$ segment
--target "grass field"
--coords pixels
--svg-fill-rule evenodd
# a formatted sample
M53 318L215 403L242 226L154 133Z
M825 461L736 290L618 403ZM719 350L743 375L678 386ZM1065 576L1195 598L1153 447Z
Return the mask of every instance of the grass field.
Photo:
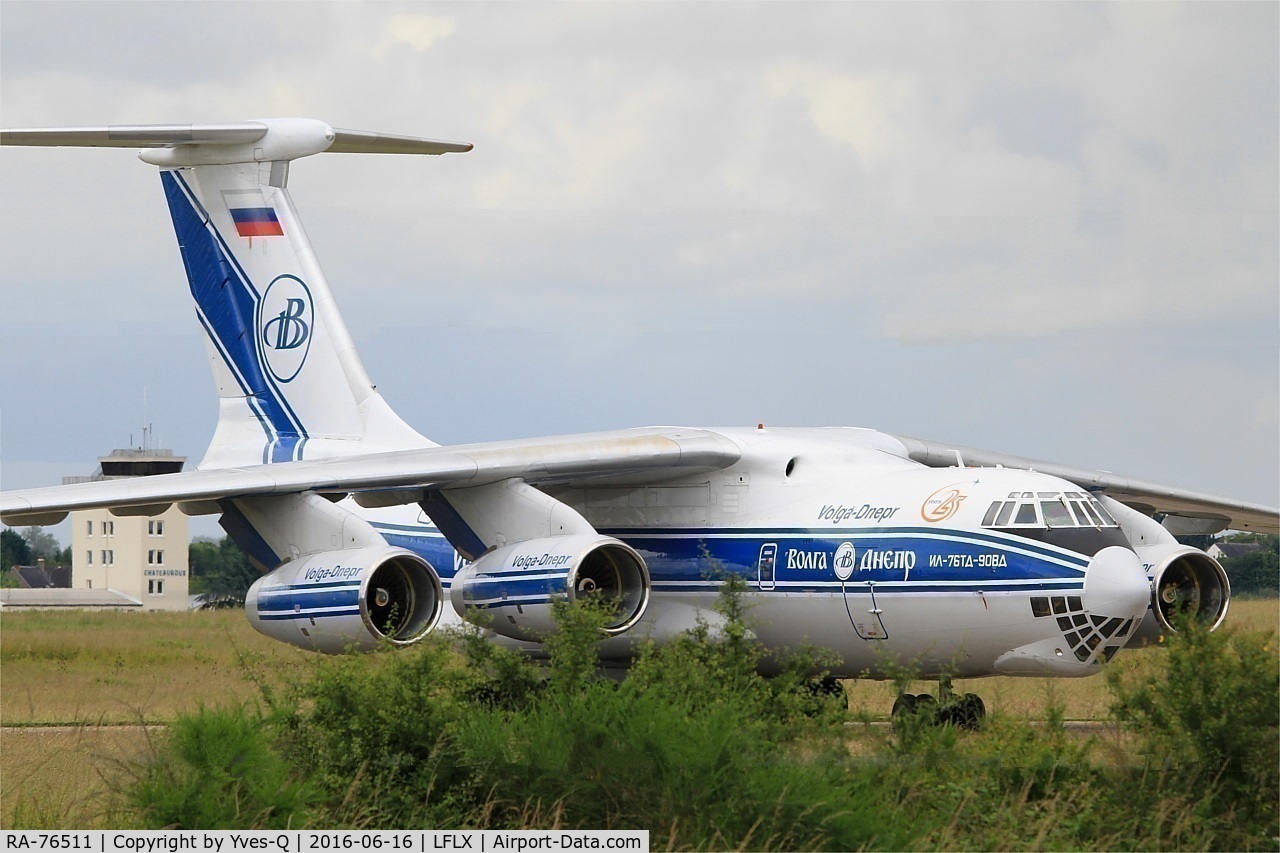
M148 754L151 737L163 737L162 731L146 727L165 724L182 712L254 702L261 694L255 680L278 683L303 675L318 664L319 657L256 634L239 611L168 613L5 612L0 619L0 756L0 827L27 825L71 827L119 826L121 816L109 814L107 795L124 764ZM1083 679L995 678L955 683L956 690L979 692L992 710L1014 719L1042 720L1049 706L1060 706L1067 720L1105 720L1111 699L1104 678ZM869 719L886 719L896 689L888 682L853 682L848 685L851 709ZM1273 600L1233 601L1229 623L1244 630L1278 633L1280 602ZM1163 652L1150 648L1122 654L1112 666L1141 670L1151 666ZM931 687L922 682L914 688L922 693Z
M314 663L315 655L270 639L253 630L240 609L208 612L70 612L48 611L5 612L0 621L0 724L7 726L35 724L128 724L168 722L179 712L252 700L259 692L245 674L256 670L281 679Z

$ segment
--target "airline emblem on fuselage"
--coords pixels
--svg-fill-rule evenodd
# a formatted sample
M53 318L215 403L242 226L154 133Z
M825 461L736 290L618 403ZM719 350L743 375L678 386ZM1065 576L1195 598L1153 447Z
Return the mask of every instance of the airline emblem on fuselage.
M288 383L297 377L306 359L315 326L313 301L309 290L301 279L291 275L282 275L275 278L267 288L258 306L258 341L263 363L277 382Z
M836 551L833 559L834 571L838 579L843 581L849 579L853 572L856 564L856 556L854 546L849 542L843 542Z
M933 523L945 521L954 516L967 496L958 489L957 484L940 488L926 498L921 507L921 515L924 520Z

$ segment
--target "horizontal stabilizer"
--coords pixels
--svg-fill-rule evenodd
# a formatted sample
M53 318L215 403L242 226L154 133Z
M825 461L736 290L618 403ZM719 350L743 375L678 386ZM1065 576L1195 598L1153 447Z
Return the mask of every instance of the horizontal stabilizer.
M143 147L165 147L183 144L244 144L260 140L268 131L268 124L254 121L222 124L182 125L114 125L93 127L37 128L9 129L0 131L0 145L138 148Z
M471 151L472 144L348 129L337 129L315 119L279 118L242 122L209 124L114 125L90 127L35 128L8 129L0 131L0 145L141 148L174 149L143 156L144 161L164 167L177 167L234 163L291 160L322 152L433 155Z
M447 153L464 153L472 150L473 144L431 140L416 137L386 134L355 130L334 128L335 138L333 144L326 150L331 153L370 153L435 155Z

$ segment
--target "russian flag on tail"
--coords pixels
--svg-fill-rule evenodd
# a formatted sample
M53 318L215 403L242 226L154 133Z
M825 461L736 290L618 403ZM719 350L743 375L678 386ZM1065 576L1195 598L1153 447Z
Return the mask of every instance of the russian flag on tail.
M283 236L282 227L273 208L269 207L244 207L229 209L239 236L248 237Z

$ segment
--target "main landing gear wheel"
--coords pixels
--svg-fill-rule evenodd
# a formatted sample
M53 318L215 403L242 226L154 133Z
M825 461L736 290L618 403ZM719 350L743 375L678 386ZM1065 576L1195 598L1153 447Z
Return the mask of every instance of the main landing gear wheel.
M810 692L816 696L833 698L845 696L844 686L840 680L833 677L828 676L819 681L813 682L809 685Z
M891 718L895 728L906 720L915 717L933 725L951 725L968 730L978 730L985 715L985 704L977 694L967 693L941 705L931 694L901 694L896 698L891 711Z
M894 727L899 726L906 720L916 717L920 717L931 723L936 722L937 712L937 701L931 694L907 694L903 693L896 698L891 711L891 717Z
M969 730L976 730L980 728L982 721L985 716L985 704L977 694L967 693L959 697L951 704L940 709L939 718L940 723L953 725L959 728Z

